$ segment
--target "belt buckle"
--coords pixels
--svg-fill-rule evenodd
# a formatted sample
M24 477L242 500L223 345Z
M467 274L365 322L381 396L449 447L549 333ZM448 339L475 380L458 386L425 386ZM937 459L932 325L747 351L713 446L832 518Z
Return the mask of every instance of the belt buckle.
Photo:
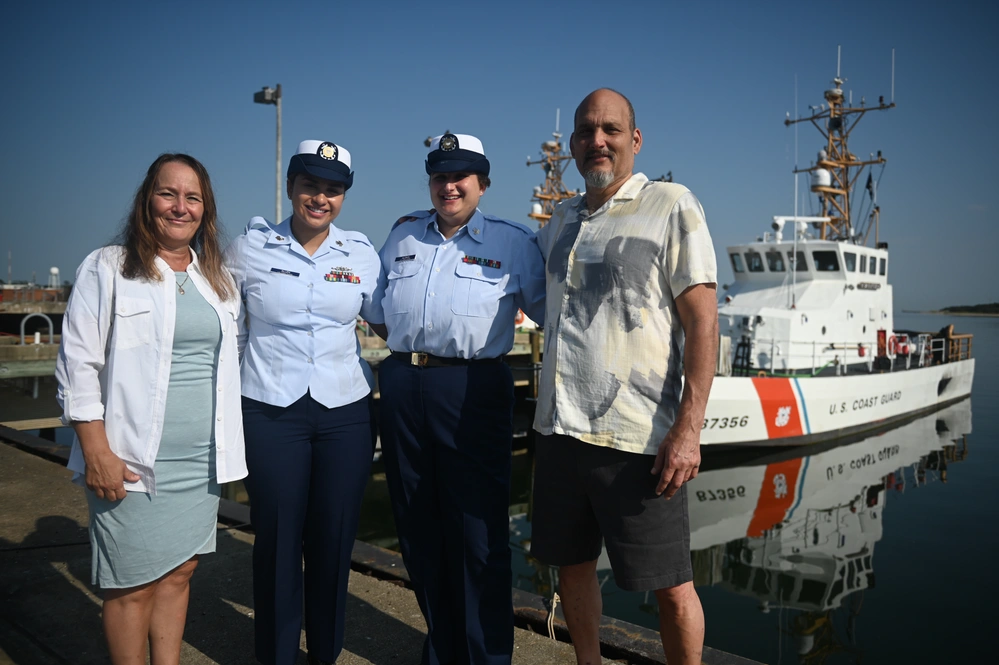
M429 355L425 353L414 352L410 354L410 364L415 366L424 367L427 365Z

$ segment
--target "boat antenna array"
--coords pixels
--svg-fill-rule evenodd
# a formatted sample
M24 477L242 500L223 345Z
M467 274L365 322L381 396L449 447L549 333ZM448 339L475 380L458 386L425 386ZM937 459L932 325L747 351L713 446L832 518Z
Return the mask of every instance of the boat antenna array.
M577 195L580 192L567 189L562 178L563 173L572 157L570 153L565 151L561 141L562 135L559 130L560 109L557 108L555 128L553 139L543 143L541 147L541 158L533 162L531 157L527 156L527 166L541 164L545 174L545 179L542 185L535 187L532 198L532 211L528 216L538 222L540 228L546 225L559 202Z
M861 230L855 227L851 217L851 194L857 181L867 167L887 163L880 150L868 160L861 160L848 149L849 136L859 121L869 111L894 109L894 49L892 53L892 97L887 105L882 95L877 106L868 107L862 97L859 106L853 106L851 94L847 102L841 86L846 80L840 76L840 46L837 57L837 74L833 81L834 87L825 92L826 105L810 106L811 116L793 119L786 117L785 126L810 121L826 140L826 145L819 153L817 163L807 168L795 168L794 173L811 173L811 190L819 195L820 203L819 217L829 217L828 221L818 223L821 239L855 241L866 244L871 227L875 229L875 244L878 240L879 206L874 202L870 220L860 241ZM873 198L873 184L869 177L868 188Z

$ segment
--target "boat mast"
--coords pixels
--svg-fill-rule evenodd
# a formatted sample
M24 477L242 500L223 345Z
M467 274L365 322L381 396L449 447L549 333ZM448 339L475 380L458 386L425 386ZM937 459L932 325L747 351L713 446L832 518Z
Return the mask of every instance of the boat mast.
M562 179L562 175L572 156L564 150L561 141L562 135L559 131L559 121L560 109L556 111L556 127L553 133L554 140L545 141L541 147L542 158L532 162L530 155L527 159L527 166L541 164L545 172L545 179L542 185L534 188L532 210L528 216L538 222L540 228L546 225L558 203L566 199L576 196L579 192L567 189Z
M821 208L818 217L828 217L829 221L820 224L820 238L828 240L853 240L853 224L851 218L851 193L864 167L887 162L879 150L876 158L861 160L848 150L849 135L862 117L869 111L895 108L893 99L887 105L881 96L878 106L867 107L862 97L859 107L844 99L842 84L847 80L840 76L838 53L837 74L833 81L834 87L825 92L826 104L810 107L813 114L806 118L785 119L785 126L810 121L826 139L826 147L820 151L816 164L808 168L794 170L794 174L806 172L811 173L811 190L819 195ZM879 211L876 205L873 212L875 229L877 227Z

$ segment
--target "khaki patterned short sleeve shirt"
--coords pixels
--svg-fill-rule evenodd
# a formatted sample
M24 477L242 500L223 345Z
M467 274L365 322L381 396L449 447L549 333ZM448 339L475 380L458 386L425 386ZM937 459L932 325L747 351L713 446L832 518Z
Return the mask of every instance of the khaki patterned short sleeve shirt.
M561 433L591 444L642 454L654 454L674 421L680 398L684 336L673 299L693 284L716 283L716 258L702 208L696 197L681 185L649 181L642 173L634 174L604 206L590 215L581 195L558 206L548 225L537 233L546 262L547 296L544 359L534 428L544 434Z

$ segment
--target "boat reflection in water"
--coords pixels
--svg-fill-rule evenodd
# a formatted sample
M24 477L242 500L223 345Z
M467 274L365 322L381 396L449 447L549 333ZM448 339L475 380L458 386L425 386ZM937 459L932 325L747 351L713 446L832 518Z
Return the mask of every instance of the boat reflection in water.
M764 458L732 460L718 455L706 456L702 473L688 485L692 556L697 587L711 586L757 599L761 612L780 607L775 616L782 633L796 636L800 662L820 662L833 651L861 652L853 643L853 627L865 590L874 586L874 550L883 533L883 517L889 494L911 491L929 483L947 481L947 467L968 457L967 435L972 431L970 398L883 433L817 451L815 447L786 451ZM605 551L598 564L605 614L651 627L659 625L653 596L622 592L615 586ZM533 586L537 592L550 595L558 574L525 555L517 569L519 586ZM512 517L513 547L525 553L529 546L529 525L526 514ZM838 609L847 612L845 634L839 635L832 619Z

